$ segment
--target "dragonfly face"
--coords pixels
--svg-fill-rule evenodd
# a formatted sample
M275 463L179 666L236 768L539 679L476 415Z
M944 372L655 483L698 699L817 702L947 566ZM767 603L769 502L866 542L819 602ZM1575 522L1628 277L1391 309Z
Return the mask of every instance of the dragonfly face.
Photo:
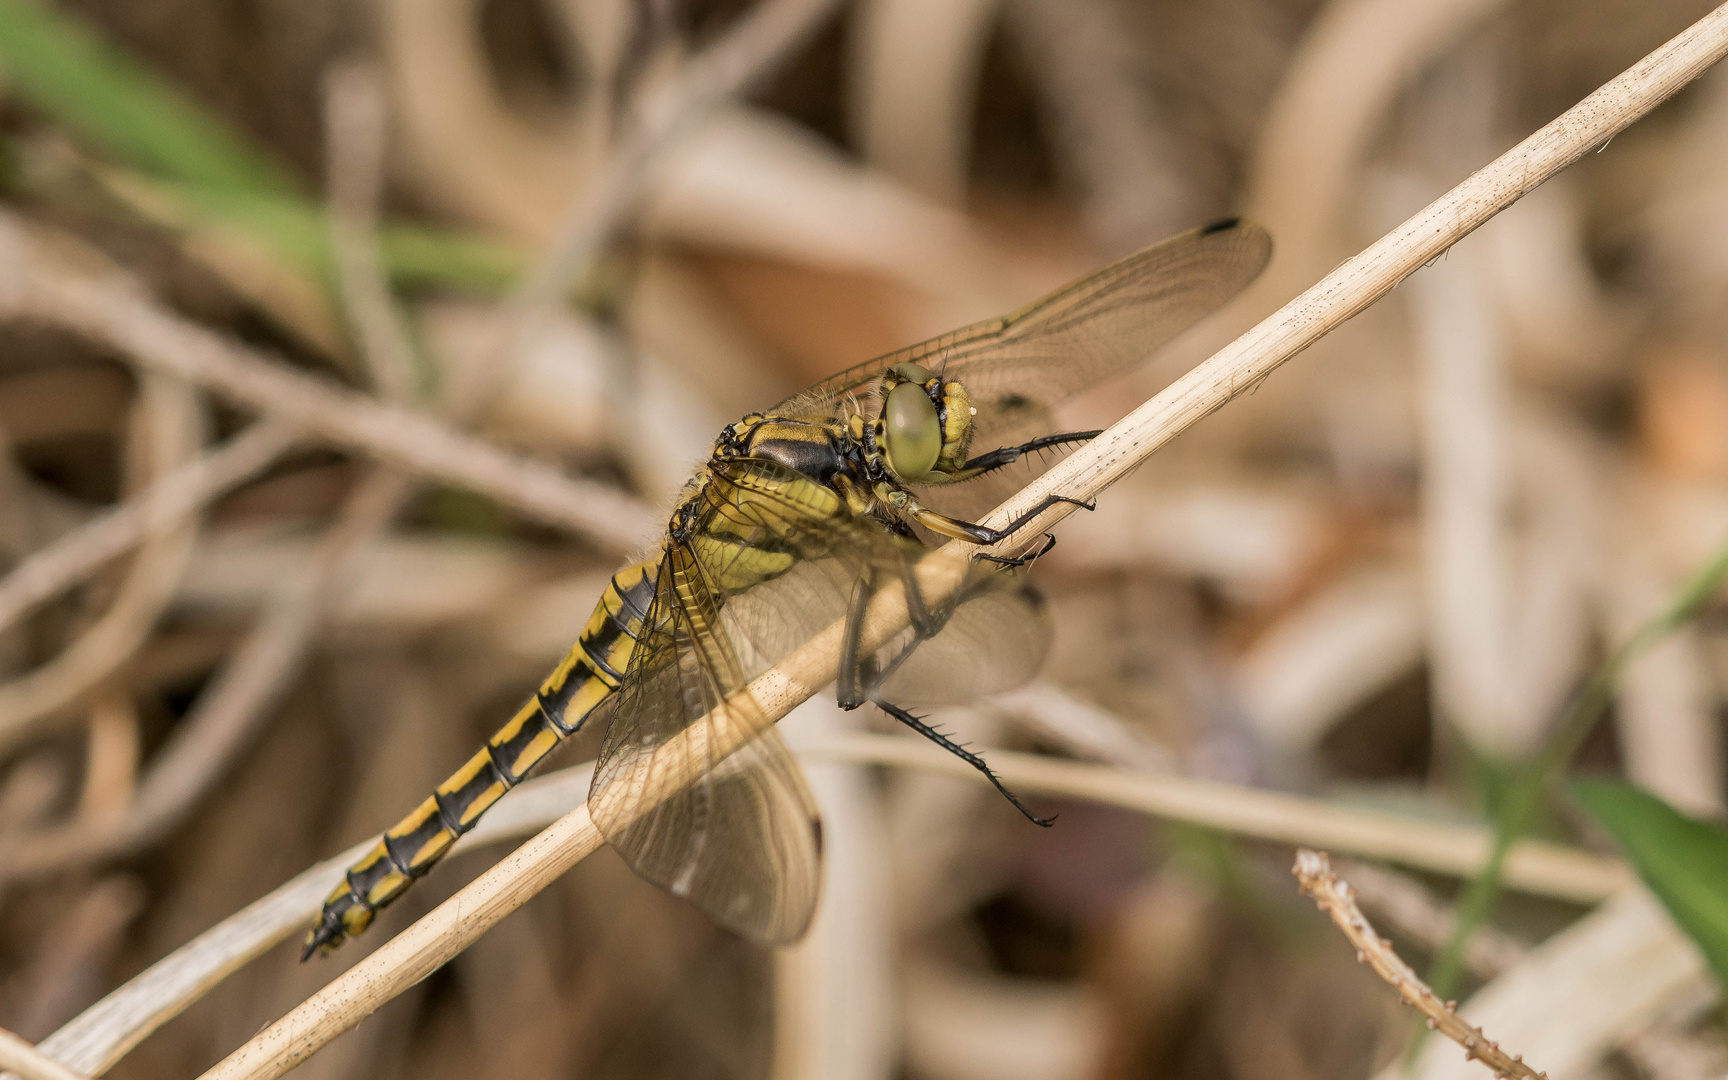
M912 483L942 481L964 466L972 434L974 409L961 382L947 380L912 362L895 364L882 376L882 409L871 428L873 445L882 453L885 466L900 480Z
M639 874L694 902L723 924L757 940L778 944L801 936L815 910L820 874L820 835L813 801L797 765L748 690L752 679L833 624L844 625L835 696L845 709L870 703L979 768L1018 807L981 758L938 733L904 705L961 701L1023 682L1041 661L1050 633L1040 600L1015 569L1027 559L987 561L926 540L943 537L983 546L1010 538L1044 506L997 530L927 507L924 500L1047 449L1082 442L1096 432L1051 433L1048 407L1145 357L1252 281L1269 257L1270 241L1258 227L1228 222L1182 235L1119 261L1006 317L979 323L841 373L770 410L742 418L722 431L710 460L685 488L658 556L615 574L571 653L487 745L348 871L308 939L307 956L359 932L561 740L594 718L609 725L587 805L598 828ZM903 589L911 626L881 646L866 646L861 627L872 596L888 586ZM960 586L941 603L922 596L918 582L933 560Z

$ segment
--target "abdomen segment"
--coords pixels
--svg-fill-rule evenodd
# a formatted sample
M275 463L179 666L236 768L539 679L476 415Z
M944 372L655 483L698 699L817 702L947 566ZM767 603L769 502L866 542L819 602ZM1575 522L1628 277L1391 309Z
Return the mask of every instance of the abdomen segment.
M378 844L348 869L344 881L326 899L319 921L308 935L303 957L330 950L363 931L377 914L441 859L460 835L472 829L482 814L517 783L561 741L579 729L593 709L617 691L636 646L654 592L657 562L630 565L612 578L575 645L528 702L422 804L382 836Z

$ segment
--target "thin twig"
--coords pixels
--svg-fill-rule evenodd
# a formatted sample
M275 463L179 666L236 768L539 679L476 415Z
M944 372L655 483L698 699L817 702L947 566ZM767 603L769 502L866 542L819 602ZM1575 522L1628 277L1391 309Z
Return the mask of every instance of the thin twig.
M323 84L330 241L337 285L352 332L375 386L386 400L409 405L416 399L418 379L414 348L390 292L377 241L378 204L384 185L389 126L388 101L383 76L372 63L357 60L337 63L326 73Z
M1352 862L1340 865L1339 871L1350 881L1361 904L1394 929L1431 952L1440 949L1456 925L1457 909L1436 897L1425 885L1402 873L1366 863ZM1530 947L1490 925L1479 926L1466 943L1465 963L1479 978L1493 978L1513 967L1528 955Z
M1728 11L1725 4L1461 184L1185 376L999 508L989 520L999 526L1054 493L1092 496L1126 474L1159 447L1393 288L1398 282L1546 179L1644 114L1728 52ZM598 846L601 840L585 806L565 816L405 932L384 945L205 1074L206 1080L278 1076L464 948L489 927ZM663 798L697 779L693 764L725 756L755 735L755 728L724 705L661 746L646 765L648 791ZM746 687L755 716L774 721L833 679L845 627L836 623ZM904 593L889 587L871 604L860 636L868 649L909 624ZM920 584L934 599L948 596L963 580L954 560L930 558L920 564ZM1066 506L1042 514L1034 532L1065 516Z
M1543 182L1638 119L1728 53L1728 5L1716 9L1440 197L1173 383L1125 418L1022 489L988 519L995 526L1011 521L1053 494L1092 496L1125 476L1153 452L1240 393L1259 385L1279 366L1391 291L1396 285ZM1070 504L1057 504L1024 528L1025 535L1035 535L1075 510Z
M438 481L474 490L535 519L580 533L621 552L636 546L659 525L659 515L611 486L568 476L546 463L507 453L489 442L462 434L428 416L378 403L314 377L298 374L270 356L167 312L111 276L98 276L58 264L32 243L28 231L16 217L0 214L0 316L58 326L111 349L146 368L176 375L313 435Z
M148 847L173 828L219 778L246 745L300 666L341 580L341 570L356 550L371 540L398 510L409 484L400 474L379 469L360 484L302 572L283 582L244 641L203 691L165 745L154 757L131 806L122 814L84 817L36 832L0 838L0 880L13 880Z
M1222 782L1056 759L1047 756L991 749L987 760L1005 783L1017 791L1095 801L1260 840L1327 847L1444 874L1468 876L1484 863L1489 850L1490 831L1480 826L1457 825ZM1516 848L1512 861L1519 890L1576 903L1596 903L1635 879L1625 863L1561 845L1527 842ZM794 744L802 756L921 769L986 782L976 769L920 738L837 731L816 742Z
M0 1030L0 1067L26 1080L85 1080L82 1076L43 1053L30 1043L9 1031Z
M516 283L508 303L509 315L502 326L491 367L510 367L569 291L598 266L610 243L627 224L645 192L652 171L667 151L724 103L773 70L784 56L808 37L840 6L838 0L768 0L682 68L675 80L635 110L633 126L565 212L544 252ZM489 394L470 391L475 409L485 406Z
M1486 829L1438 824L1406 816L1215 782L990 749L987 757L1002 779L1025 793L1085 799L1257 839L1328 846L1397 861L1426 871L1464 875L1480 866L1489 842ZM305 928L316 916L333 882L370 840L307 871L171 954L54 1034L43 1043L79 1067L98 1071L249 959ZM1620 861L1550 844L1525 842L1514 851L1509 879L1525 892L1576 903L1593 903L1626 887L1635 877ZM588 793L592 761L527 780L457 843L459 851L537 830L578 806ZM920 738L836 731L815 742L794 744L801 759L884 765L933 772L984 783L980 773Z
M41 1050L92 1074L106 1071L131 1048L251 960L282 941L303 931L319 912L323 900L350 864L376 841L370 838L312 867L169 954L115 990L42 1041ZM454 846L455 854L534 832L583 802L592 776L592 762L526 781Z
M780 59L815 32L823 20L839 8L838 0L769 0L684 67L674 82L652 98L637 115L637 128L622 142L559 227L545 257L524 277L515 291L515 302L528 313L556 303L579 276L589 270L641 197L648 173L664 151L725 101L739 94L775 67Z
M40 604L139 543L147 534L175 523L275 462L296 443L294 427L265 418L225 444L162 476L137 496L118 505L22 560L0 582L0 630L10 625L36 605Z
M1357 950L1358 960L1369 964L1380 977L1395 988L1403 999L1426 1017L1428 1026L1462 1045L1469 1059L1480 1060L1504 1080L1546 1080L1546 1075L1532 1069L1517 1055L1510 1055L1459 1016L1450 1002L1442 1002L1378 934L1357 907L1350 886L1333 875L1327 855L1307 849L1298 850L1292 871L1303 890L1327 913Z
M0 748L78 715L68 707L126 661L147 638L156 621L172 599L197 541L196 523L182 520L158 525L127 569L115 596L104 612L52 659L24 675L0 685ZM196 454L202 433L195 393L181 380L154 374L145 378L134 413L143 425L132 459L145 476L162 475Z

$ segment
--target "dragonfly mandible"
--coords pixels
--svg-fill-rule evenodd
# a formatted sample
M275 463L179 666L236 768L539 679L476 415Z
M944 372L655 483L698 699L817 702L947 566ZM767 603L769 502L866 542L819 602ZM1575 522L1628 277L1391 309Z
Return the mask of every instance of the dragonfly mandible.
M348 870L307 938L305 956L332 949L370 924L561 741L592 722L609 724L588 800L597 827L639 875L691 900L722 925L760 942L783 943L802 937L816 909L821 859L818 815L798 765L745 691L750 681L827 626L847 620L835 691L843 708L872 704L978 769L1029 818L1044 825L1003 786L981 756L957 744L906 707L967 699L1022 683L1040 664L1050 635L1041 600L1018 570L1048 547L1014 558L957 555L941 538L985 546L1013 537L1051 501L997 530L939 510L943 497L1030 455L1083 442L1098 432L1050 433L1049 406L1145 358L1252 282L1270 257L1271 241L1260 227L1232 220L1182 234L1111 264L1009 315L979 323L860 365L722 430L710 459L684 487L655 557L622 569L609 581L576 644L538 690L482 748ZM861 648L857 626L874 592L895 581L905 587L911 626L899 637L874 651ZM923 602L916 571L927 559L964 559L958 591L941 603ZM718 715L753 725L754 734L724 759L703 749L724 741L694 729ZM694 780L667 797L653 774L670 770ZM707 756L667 762L667 753Z

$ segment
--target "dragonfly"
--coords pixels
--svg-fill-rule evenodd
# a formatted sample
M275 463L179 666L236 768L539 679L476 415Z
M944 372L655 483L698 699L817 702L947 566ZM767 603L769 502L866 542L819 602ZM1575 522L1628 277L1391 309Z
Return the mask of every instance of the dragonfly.
M461 767L349 868L306 939L305 959L360 933L561 742L590 724L607 724L587 803L597 828L639 875L691 901L721 925L764 944L789 943L804 935L817 908L821 861L820 817L800 769L748 687L754 679L828 626L844 623L834 693L843 709L871 705L975 767L1030 820L1045 825L996 776L982 755L958 743L910 708L963 701L1020 684L1036 672L1051 639L1049 619L1024 569L1055 540L1019 534L1051 504L1078 501L1056 494L999 529L966 519L952 495L980 488L1097 435L1097 431L1052 432L1051 406L1142 360L1241 291L1265 267L1272 245L1263 228L1234 219L1190 231L1116 261L1008 315L964 328L848 369L763 412L745 416L719 433L711 457L684 486L655 554L613 575L573 648L522 707ZM903 588L909 626L885 644L869 648L861 630L869 603L885 588ZM946 560L957 585L940 600L922 595L921 574L932 560ZM1006 541L1012 558L976 550Z

